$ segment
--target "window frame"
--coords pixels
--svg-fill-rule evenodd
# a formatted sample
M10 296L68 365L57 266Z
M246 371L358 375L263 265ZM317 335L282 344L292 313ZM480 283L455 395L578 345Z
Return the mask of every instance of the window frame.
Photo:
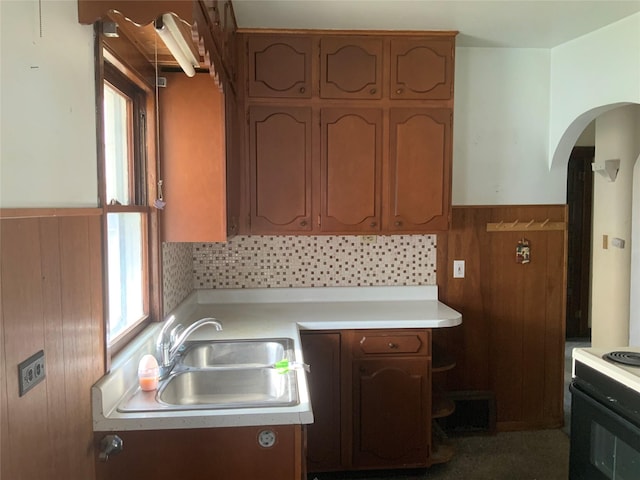
M132 51L126 40L108 46L102 33L101 21L95 24L96 104L98 151L98 189L99 205L103 212L103 294L105 365L108 372L112 356L119 351L152 322L162 320L162 306L161 245L158 210L153 206L157 191L157 158L156 97L153 86L132 67L139 60L130 57ZM142 243L146 253L143 257L143 303L145 314L137 323L127 329L109 344L109 297L107 219L108 213L123 213L128 212L143 213L142 218L146 225L142 230ZM105 81L134 100L134 111L145 110L144 124L137 113L133 119L133 129L139 140L130 145L131 151L135 158L131 167L129 189L135 193L128 205L109 205L106 196L106 165L104 139L104 89Z

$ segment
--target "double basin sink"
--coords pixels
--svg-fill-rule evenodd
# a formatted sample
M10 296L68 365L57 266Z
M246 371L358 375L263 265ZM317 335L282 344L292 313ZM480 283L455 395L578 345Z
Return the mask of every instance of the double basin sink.
M296 372L274 368L274 364L283 360L294 361L293 339L288 338L272 339L217 341L193 341L185 343L185 349L176 356L175 364L168 377L160 381L157 391L146 392L138 389L117 408L121 412L244 408L282 406L290 406L298 404L298 397Z

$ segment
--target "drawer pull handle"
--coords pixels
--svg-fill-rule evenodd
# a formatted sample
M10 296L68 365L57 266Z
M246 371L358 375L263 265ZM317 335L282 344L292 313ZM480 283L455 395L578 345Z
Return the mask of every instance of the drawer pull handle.
M302 94L304 94L306 90L305 87L300 87L299 92Z
M389 348L392 349L396 349L398 348L398 344L390 342L388 345Z

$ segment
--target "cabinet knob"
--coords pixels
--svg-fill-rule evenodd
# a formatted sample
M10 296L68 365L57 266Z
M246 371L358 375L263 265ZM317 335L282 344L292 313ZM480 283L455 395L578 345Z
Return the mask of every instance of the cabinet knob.
M305 220L303 220L299 222L300 226L305 227L307 225L307 221Z
M402 226L402 221L395 221L394 224L394 226L398 227Z
M377 222L373 221L370 223L370 227L375 227L377 226Z
M377 89L376 88L372 88L371 90L370 88L370 94L374 95L375 94L377 93Z
M398 345L396 343L390 342L388 345L389 348L392 349L397 349L398 347Z
M301 94L305 93L306 90L305 87L301 87L300 86L299 91Z
M396 91L396 94L401 94L403 93L403 89L402 88L398 88Z

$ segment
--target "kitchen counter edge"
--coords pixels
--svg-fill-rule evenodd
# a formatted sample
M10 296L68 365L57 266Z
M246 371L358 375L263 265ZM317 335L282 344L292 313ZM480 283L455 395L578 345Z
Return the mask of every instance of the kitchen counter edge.
M316 288L248 289L220 291L195 290L169 315L175 315L179 321L189 324L204 315L220 318L224 327L222 333L204 328L194 333L193 340L225 340L255 338L294 338L296 360L303 361L300 330L393 329L418 328L445 328L462 324L461 314L437 300L437 286L415 287L338 287ZM117 406L137 388L137 364L142 355L155 352L155 340L162 324L158 323L150 326L113 359L111 372L101 378L92 388L93 431L151 430L230 427L264 425L307 424L314 423L306 376L301 371L298 376L299 405L289 407L247 408L237 409L145 412L118 412Z

